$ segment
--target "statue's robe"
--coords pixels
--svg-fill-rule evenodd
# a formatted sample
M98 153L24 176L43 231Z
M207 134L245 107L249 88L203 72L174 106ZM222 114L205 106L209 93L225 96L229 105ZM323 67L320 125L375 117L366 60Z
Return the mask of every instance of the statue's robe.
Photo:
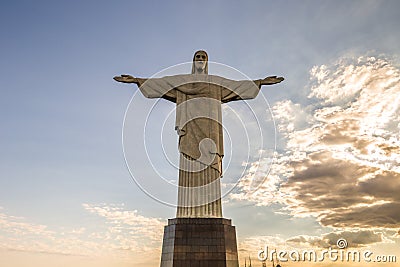
M242 81L235 81L212 75L196 74L168 76L162 78L138 79L140 90L146 98L162 98L176 103L176 128L179 138L180 164L177 217L222 217L220 179L222 173L222 159L224 154L223 145L223 136L221 104L232 101L256 98L261 85L259 80L255 81L246 80Z

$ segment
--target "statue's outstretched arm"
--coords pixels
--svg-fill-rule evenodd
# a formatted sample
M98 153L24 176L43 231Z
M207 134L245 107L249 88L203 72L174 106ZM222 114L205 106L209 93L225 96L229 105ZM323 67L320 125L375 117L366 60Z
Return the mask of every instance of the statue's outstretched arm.
M139 78L134 77L130 75L122 74L124 75L116 76L113 79L116 81L124 83L134 83L139 86L140 86L141 83L142 85L145 79Z
M136 84L139 88L142 94L147 98L163 98L167 100L176 103L176 91L174 87L174 83L170 81L173 76L169 77L155 78L139 78L124 74L125 75L116 76L112 78L116 81L123 83L132 83Z
M260 83L260 85L270 85L279 83L283 81L285 79L282 77L272 76L268 76L270 77L267 77L263 79L262 79L255 81Z

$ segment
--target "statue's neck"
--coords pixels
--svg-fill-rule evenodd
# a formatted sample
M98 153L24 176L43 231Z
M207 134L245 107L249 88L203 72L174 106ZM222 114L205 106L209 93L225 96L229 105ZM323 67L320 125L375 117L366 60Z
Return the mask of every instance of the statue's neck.
M206 74L204 69L196 69L195 74Z

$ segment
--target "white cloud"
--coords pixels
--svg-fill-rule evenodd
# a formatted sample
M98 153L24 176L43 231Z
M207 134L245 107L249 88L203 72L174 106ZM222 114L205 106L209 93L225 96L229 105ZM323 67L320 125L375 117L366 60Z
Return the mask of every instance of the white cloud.
M26 252L67 255L83 256L93 258L114 258L118 260L123 260L135 263L153 261L158 261L161 246L163 226L166 223L156 218L149 218L141 215L136 211L125 210L122 205L103 205L83 204L84 209L96 215L89 224L77 226L71 229L65 227L49 230L49 226L28 222L26 218L12 216L2 212L0 214L0 249Z
M288 133L292 132L296 129L301 129L307 127L312 120L312 116L299 104L295 104L290 100L286 100L279 103L279 105L273 105L273 112L276 120L280 122L277 126L279 131L283 133Z
M92 236L101 237L107 240L111 240L115 242L114 247L118 249L126 249L138 252L139 251L151 251L156 248L160 247L162 239L164 222L163 220L155 218L149 218L138 214L138 211L134 210L135 211L124 210L122 206L110 205L102 204L104 205L83 204L83 207L90 212L98 215L106 219L105 223L108 225L106 231L100 236L97 232Z
M322 225L344 228L396 228L400 222L400 198L398 193L400 188L400 71L387 58L361 57L358 58L344 58L331 65L315 66L310 72L310 105L306 106L288 100L276 103L273 108L281 132L284 138L284 150L276 154L276 158L269 173L263 172L266 177L264 185L260 187L256 193L249 194L249 185L254 177L250 172L239 184L240 191L231 197L253 201L260 205L267 205L278 202L284 205L284 210L295 216L315 216ZM263 165L262 160L252 164Z

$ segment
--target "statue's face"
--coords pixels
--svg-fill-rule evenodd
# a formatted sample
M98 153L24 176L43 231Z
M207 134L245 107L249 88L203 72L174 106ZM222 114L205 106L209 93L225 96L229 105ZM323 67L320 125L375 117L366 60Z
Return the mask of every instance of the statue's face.
M200 51L195 54L194 59L195 69L196 67L197 72L203 72L205 70L207 62L207 54L205 52L201 51Z

